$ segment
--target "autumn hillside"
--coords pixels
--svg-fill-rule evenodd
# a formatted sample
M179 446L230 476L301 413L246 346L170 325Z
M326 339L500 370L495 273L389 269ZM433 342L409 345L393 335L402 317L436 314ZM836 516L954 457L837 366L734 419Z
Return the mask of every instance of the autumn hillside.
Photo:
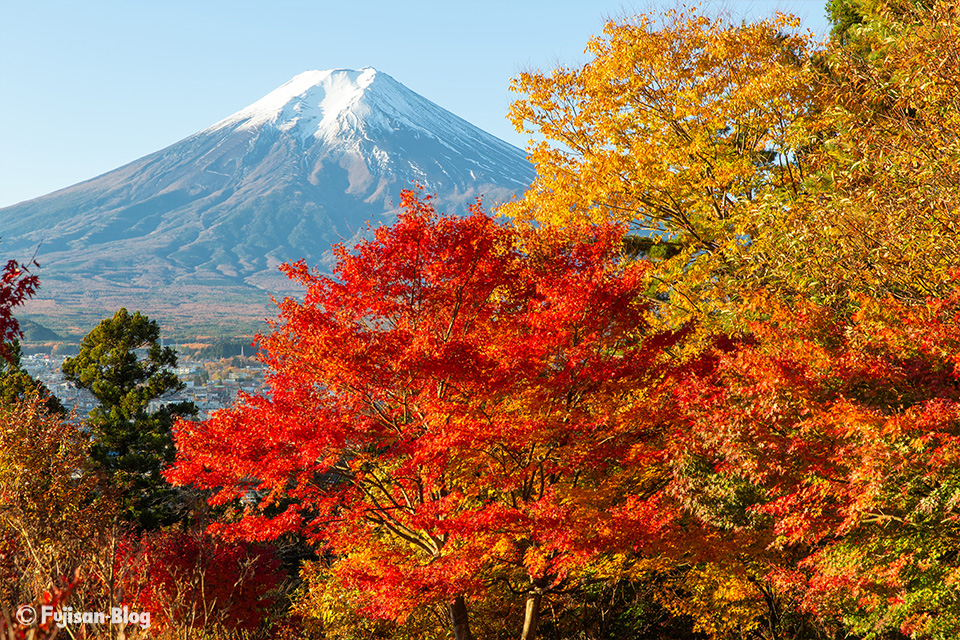
M513 124L536 136L529 153L537 175L524 196L491 212L476 204L467 215L448 215L428 190L403 192L399 220L354 246L335 249L332 273L301 260L282 268L300 295L281 300L271 330L258 338L268 386L201 420L189 402L145 410L178 386L175 353L157 344L157 323L123 308L92 331L62 370L101 403L80 425L18 367L16 311L38 284L28 266L8 263L0 291L0 320L7 362L0 378L0 634L12 638L140 638L722 640L949 640L960 637L960 19L955 3L932 0L831 0L832 38L819 44L789 15L736 25L689 10L612 20L588 43L584 65L526 72L514 78ZM140 616L130 621L31 625L15 615L21 603L91 612L123 605Z

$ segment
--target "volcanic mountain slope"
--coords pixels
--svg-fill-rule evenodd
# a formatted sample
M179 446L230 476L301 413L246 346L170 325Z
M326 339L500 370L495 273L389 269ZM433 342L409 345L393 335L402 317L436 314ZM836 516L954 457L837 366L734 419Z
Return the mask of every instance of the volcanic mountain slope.
M521 193L533 178L533 170L521 150L497 139L415 93L382 72L367 68L359 70L309 71L299 75L250 106L169 147L83 183L0 210L0 249L4 256L25 257L37 250L42 286L41 297L27 310L41 315L112 312L120 304L147 310L178 309L169 322L195 315L268 315L268 294L291 291L289 282L276 268L280 263L301 258L322 268L329 264L331 244L352 241L367 225L390 221L401 191L417 182L436 195L439 209L459 214L480 194L489 206Z

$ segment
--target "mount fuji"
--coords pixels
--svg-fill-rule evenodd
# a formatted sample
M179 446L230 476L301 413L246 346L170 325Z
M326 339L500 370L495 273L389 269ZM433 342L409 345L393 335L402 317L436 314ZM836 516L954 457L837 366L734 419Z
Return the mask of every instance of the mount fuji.
M461 214L480 195L488 207L522 193L535 174L523 151L483 131L415 93L381 71L367 69L311 71L300 74L250 106L177 143L91 180L0 210L0 250L4 256L24 258L36 252L42 290L23 315L60 329L78 329L124 306L144 310L168 325L234 323L272 316L268 295L296 292L276 266L299 257L323 270L330 265L332 243L355 241L371 225L391 222L401 191L418 183L435 196L438 210Z

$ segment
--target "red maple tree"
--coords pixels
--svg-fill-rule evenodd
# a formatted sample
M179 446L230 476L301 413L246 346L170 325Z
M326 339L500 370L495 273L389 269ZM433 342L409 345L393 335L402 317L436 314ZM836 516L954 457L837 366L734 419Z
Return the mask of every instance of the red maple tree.
M8 260L0 275L0 357L9 358L8 343L20 339L23 335L19 323L12 313L14 308L22 304L29 298L33 296L39 287L39 277L30 272L28 268L15 260ZM32 266L39 266L34 260Z
M428 199L406 192L398 222L352 250L337 249L336 278L325 277L301 263L285 266L286 272L308 289L303 301L284 299L274 333L260 338L270 370L270 396L249 398L201 423L180 422L176 432L178 455L170 479L214 490L214 503L256 498L237 524L219 527L221 533L261 540L298 530L336 555L341 579L366 593L365 614L401 619L417 605L448 603L456 637L470 637L465 599L482 594L492 576L518 584L528 594L524 638L535 637L541 598L581 563L600 551L642 545L666 518L659 508L661 447L648 444L659 438L659 402L665 352L682 337L681 333L656 334L644 319L645 263L620 260L621 228L603 226L562 231L520 229L495 222L478 207L466 218L438 217ZM640 393L647 399L641 409L632 400Z
M715 350L701 375L684 377L676 387L684 426L668 443L674 472L670 490L699 521L739 541L751 540L755 548L740 545L739 552L766 566L766 584L783 600L769 611L773 626L780 605L815 616L826 626L839 619L853 631L867 633L885 627L925 637L950 637L958 627L955 584L960 576L960 379L960 290L920 305L860 296L849 314L802 300L788 305L773 295L755 304L763 319L750 323L748 337Z

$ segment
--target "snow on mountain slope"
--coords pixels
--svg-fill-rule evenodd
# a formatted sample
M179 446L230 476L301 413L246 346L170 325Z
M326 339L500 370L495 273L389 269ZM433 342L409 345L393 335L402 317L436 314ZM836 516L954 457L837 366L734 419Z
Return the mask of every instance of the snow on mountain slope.
M462 212L480 194L488 206L520 194L533 179L533 169L520 150L488 134L411 91L386 74L369 68L358 70L309 71L299 75L256 102L208 128L162 150L80 184L0 210L0 235L5 255L23 256L39 246L43 295L68 304L92 304L123 289L133 305L138 296L171 301L182 298L223 298L217 291L236 291L240 298L285 290L290 285L275 267L282 262L302 258L321 267L329 261L331 243L351 240L367 225L390 221L401 190L418 182L437 195L438 208L451 213Z
M446 158L459 157L481 170L490 170L499 165L515 165L519 159L516 148L486 133L406 88L388 75L369 67L358 71L348 70L308 71L298 75L260 100L217 123L200 134L247 131L256 132L270 128L296 137L306 149L319 142L329 151L353 151L363 154L369 168L385 169L398 161L388 150L378 145L376 141L403 135L432 140L444 147ZM515 181L517 188L524 188L529 182L529 170L520 163ZM419 177L425 178L429 173L424 171Z

